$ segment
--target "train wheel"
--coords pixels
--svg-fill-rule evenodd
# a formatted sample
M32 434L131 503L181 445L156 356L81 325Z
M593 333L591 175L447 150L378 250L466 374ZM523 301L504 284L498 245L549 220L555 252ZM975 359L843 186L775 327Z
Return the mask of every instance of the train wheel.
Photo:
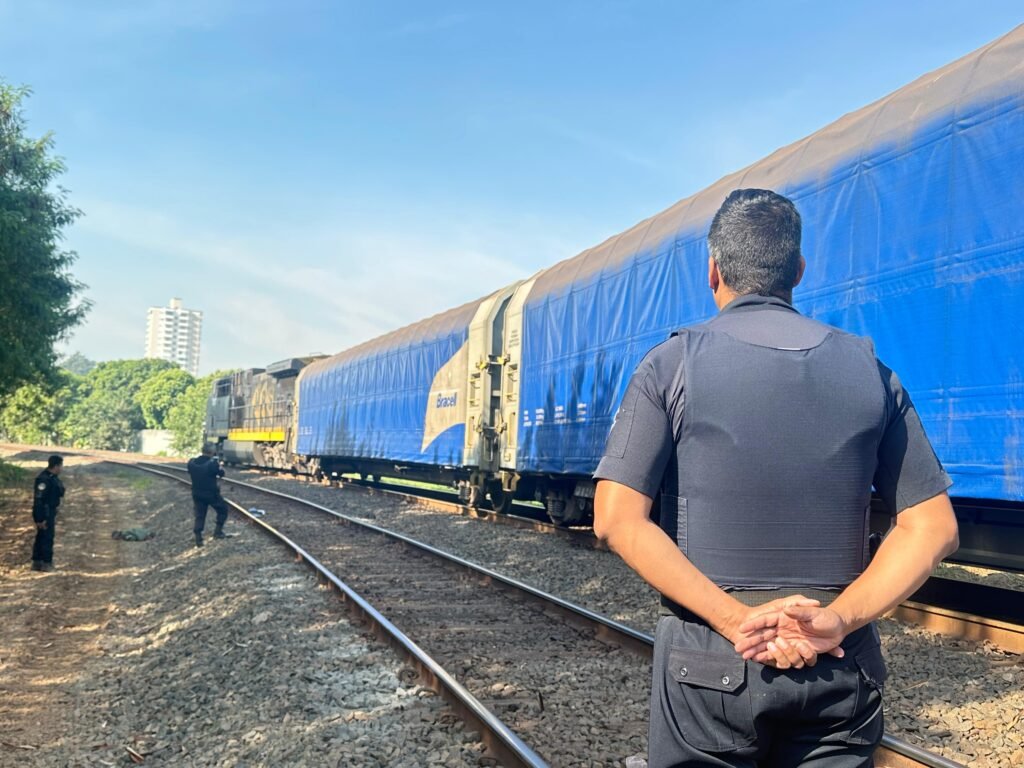
M513 493L505 491L499 483L495 483L488 486L488 493L492 507L497 512L503 514L507 514L511 511L513 499Z
M566 504L564 500L555 498L548 497L546 504L546 511L550 519L556 526L565 527L569 524L566 515Z

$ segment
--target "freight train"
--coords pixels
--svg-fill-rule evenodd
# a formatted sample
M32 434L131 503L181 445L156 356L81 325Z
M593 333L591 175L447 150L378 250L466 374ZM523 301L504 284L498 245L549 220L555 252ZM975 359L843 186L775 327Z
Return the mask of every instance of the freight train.
M1024 151L1024 31L1023 27L736 173L591 249L484 297L320 360L292 360L219 380L211 397L208 433L230 460L334 476L344 473L404 477L455 485L466 502L507 509L513 499L539 500L556 523L586 523L592 512L595 468L631 373L644 354L679 327L706 320L715 310L706 282L706 234L714 212L731 190L742 187L771 188L793 198L803 218L807 270L794 302L804 314L874 339L879 357L898 372L915 399L922 421L954 483L953 493L1008 521L1024 522Z

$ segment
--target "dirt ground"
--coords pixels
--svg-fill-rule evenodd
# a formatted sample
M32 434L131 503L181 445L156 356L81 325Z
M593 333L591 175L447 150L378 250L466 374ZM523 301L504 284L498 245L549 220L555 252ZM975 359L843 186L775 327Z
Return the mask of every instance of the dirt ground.
M138 554L111 538L111 530L135 526L130 505L113 497L127 493L113 490L101 470L83 471L83 465L95 464L93 460L68 457L63 474L67 492L58 516L53 574L30 571L31 548L35 530L31 517L31 483L0 491L0 689L0 765L23 764L30 753L49 750L61 742L67 721L78 714L78 705L71 692L74 682L90 674L89 661L98 657L97 641L116 607L111 598L125 589L125 582L134 574ZM11 457L34 475L46 466L40 454L18 455Z
M381 768L388 766L461 766L494 765L482 757L483 744L388 649L349 621L336 597L267 537L233 517L228 523L229 539L208 541L201 550L193 546L190 496L185 486L92 459L67 456L63 476L67 492L58 516L53 573L32 572L29 562L34 531L30 511L32 479L43 466L44 453L0 449L0 457L29 469L28 475L0 489L0 768L81 768L99 766L274 766ZM150 541L130 542L111 539L111 531L143 526L156 534ZM214 523L212 510L206 522L209 535Z

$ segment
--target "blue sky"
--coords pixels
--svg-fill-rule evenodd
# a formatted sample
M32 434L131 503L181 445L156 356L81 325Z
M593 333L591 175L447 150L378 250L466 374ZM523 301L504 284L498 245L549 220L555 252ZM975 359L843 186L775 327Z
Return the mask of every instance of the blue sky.
M67 234L94 309L66 347L99 360L142 356L146 309L176 296L205 313L201 370L261 365L295 354L329 353L472 299L591 246L748 164L1009 31L1024 19L1018 2L709 2L587 3L263 2L259 0L142 0L123 2L0 1L0 78L35 90L26 110L33 133L52 130L69 170L63 182L85 215Z

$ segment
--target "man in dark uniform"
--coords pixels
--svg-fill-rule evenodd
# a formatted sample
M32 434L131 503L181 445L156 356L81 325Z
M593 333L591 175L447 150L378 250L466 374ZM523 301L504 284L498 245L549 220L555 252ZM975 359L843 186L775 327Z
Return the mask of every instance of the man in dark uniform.
M871 342L801 316L792 306L792 290L803 275L800 216L791 201L771 191L748 189L731 193L714 218L709 234L709 283L719 314L709 322L686 328L649 352L639 365L624 396L598 470L594 531L662 595L664 610L656 631L649 742L649 766L816 766L834 768L869 766L883 732L881 693L885 670L873 621L912 593L957 545L957 526L946 491L950 484L925 435L916 411L897 376L876 359ZM897 518L894 527L868 565L869 509L872 485ZM658 524L649 519L654 497L661 498Z
M215 447L208 443L203 446L201 455L189 460L187 467L192 481L191 489L194 506L194 525L195 547L202 547L205 522L208 507L212 506L216 513L216 525L214 538L222 539L227 537L223 530L228 514L228 507L220 492L218 478L223 477L224 472L215 456Z
M57 511L65 492L64 486L59 478L63 465L63 458L58 455L51 455L48 459L48 466L35 478L32 516L37 530L32 553L32 569L39 571L53 571L52 563Z

